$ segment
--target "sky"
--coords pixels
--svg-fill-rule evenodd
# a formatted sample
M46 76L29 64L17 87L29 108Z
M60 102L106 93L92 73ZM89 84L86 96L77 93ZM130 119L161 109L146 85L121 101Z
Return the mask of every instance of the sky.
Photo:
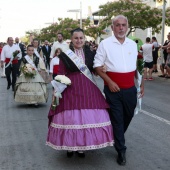
M99 6L108 2L110 0L1 0L0 7L0 42L6 42L8 36L9 37L20 37L24 36L26 31L41 29L50 25L45 23L50 23L57 22L57 18L64 18L68 17L71 18L76 19L76 13L74 12L67 12L67 10L76 9L80 9L80 1L82 4L82 17L85 18L88 16L88 6L92 6L91 7L92 12L99 10ZM78 17L79 19L79 15L78 13Z

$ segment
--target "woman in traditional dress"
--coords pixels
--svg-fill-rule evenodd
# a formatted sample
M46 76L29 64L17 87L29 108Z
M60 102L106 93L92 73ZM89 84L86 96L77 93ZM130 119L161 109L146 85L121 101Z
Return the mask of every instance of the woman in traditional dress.
M29 64L36 72L35 76L31 78L32 77L29 77L25 76L23 72L17 80L15 87L14 98L16 102L18 102L28 104L33 104L37 105L39 103L46 103L48 95L47 94L47 89L46 84L42 77L40 76L39 71L40 71L39 64L39 59L38 57L33 55L34 51L34 47L31 45L30 44L27 48L27 54L28 55L24 56L23 61L24 64Z
M71 81L71 85L66 88L62 93L62 98L59 99L59 104L54 111L51 106L48 117L49 119L49 128L48 133L47 140L46 144L57 150L67 150L67 156L71 158L76 150L79 157L85 157L84 151L87 150L97 149L113 145L113 133L111 124L107 110L109 107L99 89L95 84L91 78L92 77L93 67L94 53L88 48L84 48L85 38L84 33L82 29L78 28L71 32L72 49L67 51L62 52L59 56L60 60L59 66L58 75L64 75L68 77ZM83 62L83 67L79 68L74 64L74 60L71 60L69 56L70 54L74 54L74 59L77 59ZM87 76L84 71L89 73ZM79 65L79 63L76 64Z
M46 83L49 83L49 75L45 65L43 54L42 49L39 45L39 41L36 39L33 40L34 54L33 55L39 58L39 66L41 71L40 74Z
M5 62L3 68L0 68L1 70L1 76L2 78L6 78L5 71ZM3 46L4 46L2 42L0 42L0 62L1 60L1 54Z

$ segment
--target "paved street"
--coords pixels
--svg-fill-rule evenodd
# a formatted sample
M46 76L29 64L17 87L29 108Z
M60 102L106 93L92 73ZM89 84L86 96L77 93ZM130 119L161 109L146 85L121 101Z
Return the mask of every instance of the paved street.
M126 134L127 154L127 163L125 167L117 166L116 159L117 155L113 147L109 147L99 150L87 151L84 159L80 158L76 155L72 158L66 158L66 151L56 151L45 145L47 130L47 116L51 101L51 86L47 85L50 93L48 103L41 105L37 108L27 105L14 103L12 89L6 91L6 79L1 78L0 81L0 170L122 170L170 170L170 99L170 80L163 78L159 78L155 75L155 80L145 82L145 95L143 102L142 112L135 116ZM99 86L102 87L101 80L97 79Z

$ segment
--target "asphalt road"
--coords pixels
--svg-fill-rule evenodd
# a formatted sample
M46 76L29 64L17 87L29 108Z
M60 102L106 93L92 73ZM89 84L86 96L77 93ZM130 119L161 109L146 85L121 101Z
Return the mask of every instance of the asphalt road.
M127 163L125 167L119 166L116 162L116 152L113 147L108 147L104 149L89 151L86 152L86 157L83 159L76 156L67 159L65 151L57 151L45 145L47 132L47 116L51 101L51 85L47 85L50 93L48 103L40 105L38 108L22 104L14 103L12 90L6 90L6 80L2 78L0 80L0 170L122 170L170 170L170 99L170 80L163 78L159 78L155 75L155 80L145 82L145 95L143 99L142 112L135 116L134 117L130 126L126 134L127 156ZM98 77L97 80L98 84L102 89L102 82Z

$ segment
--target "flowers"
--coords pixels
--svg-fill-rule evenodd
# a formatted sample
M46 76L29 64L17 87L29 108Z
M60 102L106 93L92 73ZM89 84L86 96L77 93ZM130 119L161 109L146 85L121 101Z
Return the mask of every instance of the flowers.
M59 82L66 85L71 85L71 80L67 77L64 75L58 75L53 79L56 80L58 82Z
M19 50L15 50L17 51L13 52L13 59L17 59L19 57L17 55L21 52Z
M56 108L59 104L59 99L62 98L61 92L62 93L64 91L67 86L67 85L71 85L71 80L67 77L64 75L57 75L51 83L54 88L53 96L52 101L51 109L53 110L57 109Z
M34 78L36 74L36 71L34 67L30 64L25 64L25 65L21 67L21 70L25 77L28 78Z
M139 52L137 60L137 69L140 74L141 75L142 75L144 66L144 62L143 57Z

